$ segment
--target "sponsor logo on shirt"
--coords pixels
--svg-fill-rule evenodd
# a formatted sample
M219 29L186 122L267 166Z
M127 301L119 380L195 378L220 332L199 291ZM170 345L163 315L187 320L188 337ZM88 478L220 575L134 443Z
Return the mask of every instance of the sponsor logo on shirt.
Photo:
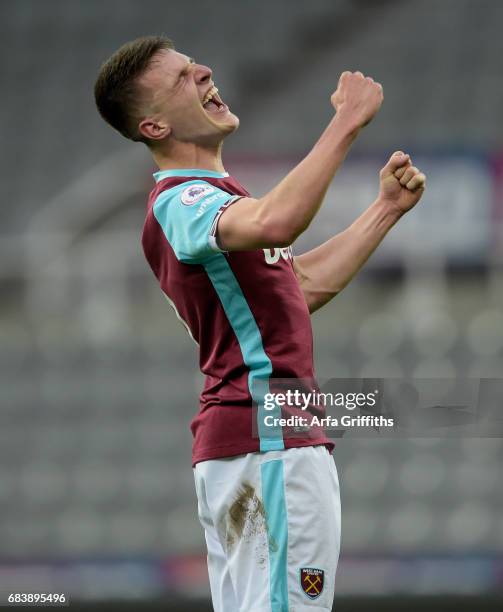
M225 198L228 195L221 192L217 192L217 193L205 199L200 205L197 211L196 216L197 217L199 217L204 214L208 206L217 200L221 198Z
M274 264L278 262L281 257L286 261L289 259L293 259L293 252L291 246L283 248L271 248L263 249L265 257L266 264Z
M206 195L215 191L215 188L210 185L204 184L195 184L188 187L182 192L181 196L181 200L184 205L189 206L193 205Z

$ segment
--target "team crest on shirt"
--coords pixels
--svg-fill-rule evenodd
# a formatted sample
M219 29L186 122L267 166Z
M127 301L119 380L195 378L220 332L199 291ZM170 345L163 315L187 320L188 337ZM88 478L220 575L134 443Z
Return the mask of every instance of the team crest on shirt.
M202 183L200 184L194 184L188 187L182 192L181 196L181 200L184 205L189 206L193 205L206 195L215 191L215 188L207 184Z
M324 586L324 570L306 567L300 569L300 580L301 586L305 594L312 600L318 597L322 594Z

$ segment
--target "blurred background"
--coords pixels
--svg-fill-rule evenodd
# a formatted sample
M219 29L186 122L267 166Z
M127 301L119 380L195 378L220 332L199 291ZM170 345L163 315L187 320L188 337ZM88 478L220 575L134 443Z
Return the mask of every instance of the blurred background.
M141 35L163 33L173 38L179 50L210 66L223 98L241 119L241 128L226 143L224 165L255 197L263 194L306 154L333 114L329 99L343 70L361 70L383 84L386 99L379 115L362 134L330 189L322 213L294 248L298 254L345 228L376 197L379 170L394 150L405 149L428 175L428 190L419 207L397 225L364 270L342 294L313 317L317 372L322 377L502 378L503 365L503 4L498 0L254 0L141 0L0 0L0 65L3 115L0 160L0 592L65 592L81 610L115 605L115 609L210 610L203 532L199 526L191 468L189 421L196 412L200 378L195 347L169 307L142 255L140 237L154 167L144 146L126 141L103 123L94 108L92 89L100 65L121 43ZM384 609L499 610L503 588L503 439L440 436L411 439L339 439L335 454L341 480L343 508L343 543L336 588L337 610Z

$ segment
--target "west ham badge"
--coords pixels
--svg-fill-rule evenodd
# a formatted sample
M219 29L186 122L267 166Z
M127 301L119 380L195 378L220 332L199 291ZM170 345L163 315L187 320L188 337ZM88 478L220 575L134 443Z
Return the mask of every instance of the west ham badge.
M315 599L321 595L324 587L324 570L313 568L300 568L300 578L301 586L305 594L311 599Z

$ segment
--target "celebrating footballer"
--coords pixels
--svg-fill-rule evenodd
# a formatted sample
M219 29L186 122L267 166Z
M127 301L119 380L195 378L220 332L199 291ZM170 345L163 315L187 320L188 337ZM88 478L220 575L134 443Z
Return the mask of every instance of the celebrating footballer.
M359 72L343 72L330 99L335 114L306 157L267 194L257 199L225 171L222 159L222 141L239 127L239 119L227 106L214 81L211 69L176 50L168 38L154 36L141 38L121 46L102 66L95 87L95 99L100 115L126 138L146 144L158 168L148 202L142 241L145 255L162 289L199 349L199 366L205 377L198 414L192 420L194 473L199 517L205 533L212 600L215 612L307 612L332 610L341 531L339 484L332 452L334 444L317 426L290 437L281 426L267 427L265 423L264 398L275 378L315 381L310 314L325 305L349 283L394 225L419 202L425 187L425 178L406 152L395 151L380 172L380 188L365 212L344 231L309 252L294 256L290 247L309 226L322 205L327 189L355 139L378 112L384 99L381 85ZM271 258L269 249L281 249L281 257Z

